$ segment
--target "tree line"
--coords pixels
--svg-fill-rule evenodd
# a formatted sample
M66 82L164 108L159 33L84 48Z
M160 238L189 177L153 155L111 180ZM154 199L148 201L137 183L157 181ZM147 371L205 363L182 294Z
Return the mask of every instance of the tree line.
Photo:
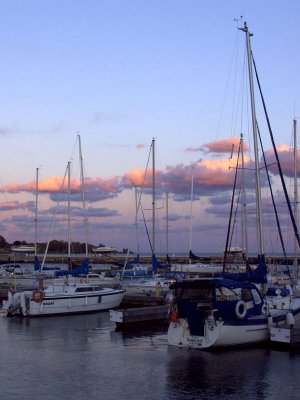
M68 242L60 240L53 240L49 242L48 252L57 253L68 253ZM0 252L10 252L12 247L21 246L34 245L33 243L29 243L25 241L21 241L17 240L12 243L8 243L4 237L0 235ZM72 253L76 253L81 254L85 253L86 247L85 243L75 242L71 242L71 249ZM37 243L37 253L43 253L46 251L47 243ZM92 249L97 247L88 243L88 252L92 252Z

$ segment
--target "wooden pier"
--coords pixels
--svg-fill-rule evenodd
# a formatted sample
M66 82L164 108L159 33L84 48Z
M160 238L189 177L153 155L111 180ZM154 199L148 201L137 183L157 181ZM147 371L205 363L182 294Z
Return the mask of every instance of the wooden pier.
M150 306L124 309L110 310L110 320L116 323L116 330L122 330L128 328L136 327L147 324L147 325L151 324L152 325L159 323L167 323L168 319L169 305L160 305L158 306Z

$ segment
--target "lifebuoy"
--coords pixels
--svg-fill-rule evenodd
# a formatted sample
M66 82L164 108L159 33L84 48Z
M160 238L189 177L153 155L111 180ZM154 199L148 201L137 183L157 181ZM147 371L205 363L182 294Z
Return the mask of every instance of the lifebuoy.
M238 301L235 307L235 312L238 319L242 319L246 316L247 310L246 305L244 301L240 300L241 301Z
M42 302L42 301L44 298L44 292L40 290L34 290L32 294L32 297L33 301L38 302Z
M174 309L172 310L171 310L169 315L170 321L175 323L178 322L179 318L178 316L178 312Z

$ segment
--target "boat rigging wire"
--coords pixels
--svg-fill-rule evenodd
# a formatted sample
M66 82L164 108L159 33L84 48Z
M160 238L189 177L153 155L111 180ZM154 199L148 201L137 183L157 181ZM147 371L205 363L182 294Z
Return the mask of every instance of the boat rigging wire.
M229 240L231 229L231 223L233 210L234 200L234 196L236 185L238 169L239 160L240 152L240 143L239 145L237 159L235 174L234 181L232 198L231 199L231 203L229 219L227 232L225 250L224 249L223 266L223 272L225 272L226 263L228 251Z
M254 59L252 55L252 60L255 72L257 82L260 93L263 106L266 119L273 148L273 149L277 163L280 178L285 197L288 207L288 209L292 223L296 239L300 248L300 239L298 230L297 226L291 206L285 183L281 166L277 150L274 139L273 133L271 127L270 122L265 103L260 83L258 76L256 65Z
M256 123L257 125L258 136L262 152L263 159L266 173L270 192L271 197L275 215L277 227L281 244L288 271L289 276L291 279L290 269L289 269L287 257L284 243L281 228L277 210L272 188L271 183L268 167L267 162L266 164L266 159L264 150L258 123Z

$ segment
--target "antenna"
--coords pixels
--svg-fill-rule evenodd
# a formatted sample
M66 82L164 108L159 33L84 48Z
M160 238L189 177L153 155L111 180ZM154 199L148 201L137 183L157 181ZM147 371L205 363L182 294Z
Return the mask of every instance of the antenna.
M237 27L238 29L238 25L240 21L240 26L242 26L243 16L238 17L240 18L234 18L235 23L236 22Z

